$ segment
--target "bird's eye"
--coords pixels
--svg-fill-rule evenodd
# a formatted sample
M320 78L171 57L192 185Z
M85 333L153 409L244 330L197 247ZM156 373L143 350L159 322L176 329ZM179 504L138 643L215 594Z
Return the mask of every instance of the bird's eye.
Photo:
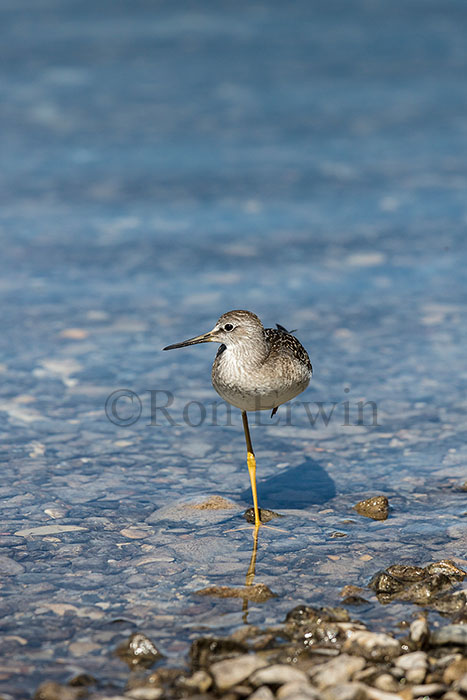
M228 332L232 331L234 328L233 324L229 323L228 323L224 325L224 330Z

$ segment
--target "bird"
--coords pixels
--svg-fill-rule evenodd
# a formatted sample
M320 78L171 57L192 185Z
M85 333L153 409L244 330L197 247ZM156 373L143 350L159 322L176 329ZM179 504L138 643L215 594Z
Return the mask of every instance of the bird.
M256 531L261 524L256 483L256 459L252 445L247 414L252 411L271 410L271 417L275 414L279 406L295 397L306 389L312 376L312 366L307 352L298 339L278 323L275 328L265 328L257 315L247 310L232 310L220 316L213 328L208 332L165 347L164 351L210 342L220 343L213 363L211 377L213 386L222 399L241 410L247 453L247 464L251 485Z

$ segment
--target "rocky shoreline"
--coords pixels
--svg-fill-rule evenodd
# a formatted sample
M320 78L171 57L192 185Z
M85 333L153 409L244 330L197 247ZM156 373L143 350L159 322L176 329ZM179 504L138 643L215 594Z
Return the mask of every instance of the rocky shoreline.
M414 700L418 698L440 698L444 700L464 700L467 694L467 590L458 587L467 574L452 561L443 560L424 567L396 564L375 575L369 585L368 593L373 590L382 605L397 600L418 604L424 607L411 622L401 621L399 633L390 633L371 630L346 609L365 602L365 590L347 585L343 593L345 606L321 608L299 605L289 612L282 624L264 630L247 624L226 638L202 637L193 642L185 670L164 665L163 657L153 642L142 633L135 633L115 651L131 670L125 691L118 695L100 690L95 679L85 673L73 678L67 686L45 681L36 691L35 700L87 700L122 699L147 700L190 698L194 700L208 700L222 697L231 700L302 700ZM429 623L427 613L431 610L441 613L447 624ZM240 589L232 589L232 595L242 596Z

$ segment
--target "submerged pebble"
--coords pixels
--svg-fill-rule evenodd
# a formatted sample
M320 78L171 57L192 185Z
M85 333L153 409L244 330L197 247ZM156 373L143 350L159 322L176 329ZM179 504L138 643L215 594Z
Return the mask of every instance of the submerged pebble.
M435 645L455 644L462 645L467 645L467 625L459 624L452 624L433 631L431 637L431 642Z
M208 596L212 596L222 598L240 598L259 603L265 602L270 599L276 597L274 593L264 584L259 583L248 586L237 587L221 586L214 586L196 591L197 595Z

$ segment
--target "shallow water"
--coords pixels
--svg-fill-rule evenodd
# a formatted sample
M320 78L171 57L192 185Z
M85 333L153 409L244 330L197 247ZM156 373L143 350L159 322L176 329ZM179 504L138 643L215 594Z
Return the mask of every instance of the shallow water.
M285 516L261 530L255 580L267 584L278 596L264 604L248 604L248 623L275 624L298 602L337 605L344 584L366 585L376 571L398 561L422 564L448 557L466 565L465 493L459 489L466 478L466 184L465 4L337 2L333 4L217 3L216 7L144 3L22 2L1 5L4 105L2 112L1 249L1 529L0 538L2 659L0 689L5 696L24 697L45 677L65 681L80 669L94 674L102 685L122 688L129 672L112 653L118 642L136 628L149 635L172 663L183 663L190 640L204 634L228 633L244 622L243 602L195 596L200 587L244 584L254 541L241 516L251 500L239 412L228 414L210 384L211 345L163 353L161 347L210 329L219 315L232 308L250 308L270 327L277 322L294 330L310 353L315 373L309 389L272 421L263 413L251 433L257 455L260 504ZM381 606L373 599L354 614L383 628L415 614L414 606ZM380 493L389 496L390 519L380 523L359 516L351 507L361 498ZM234 503L232 510L212 511L186 508L216 493Z

